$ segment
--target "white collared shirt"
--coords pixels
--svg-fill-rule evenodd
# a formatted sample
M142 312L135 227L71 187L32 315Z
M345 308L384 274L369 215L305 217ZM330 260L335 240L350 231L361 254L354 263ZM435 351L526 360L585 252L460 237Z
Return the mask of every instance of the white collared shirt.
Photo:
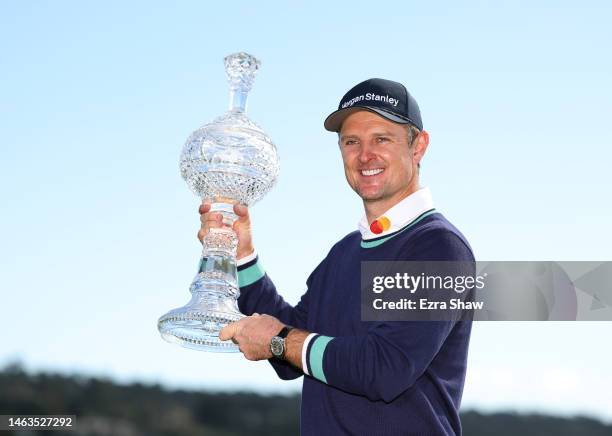
M365 214L358 224L358 228L364 241L385 236L395 232L399 230L411 222L425 212L434 208L433 200L429 188L425 187L416 191L399 202L377 218L377 220L386 217L390 222L389 228L378 234L372 232L370 228L371 223L369 223Z
M425 187L416 191L396 204L377 219L384 217L388 218L390 222L390 227L381 233L375 234L370 229L370 225L365 214L357 225L364 241L379 238L393 233L399 230L414 220L425 212L434 208L433 200L429 188ZM252 254L242 258L237 261L237 266L243 265L251 261L257 257L257 253L255 250Z

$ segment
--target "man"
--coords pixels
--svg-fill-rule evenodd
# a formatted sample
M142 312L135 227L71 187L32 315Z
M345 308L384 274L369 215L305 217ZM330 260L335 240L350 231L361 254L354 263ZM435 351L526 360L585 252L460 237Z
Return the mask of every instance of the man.
M360 265L365 260L474 261L472 250L459 231L434 209L429 189L419 187L419 167L429 143L429 135L423 128L418 105L402 84L382 79L371 79L354 86L340 101L339 107L324 122L326 130L337 132L347 182L363 201L365 213L357 231L351 233L335 244L307 280L308 289L295 308L285 302L263 270L252 244L249 216L246 207L237 205L234 210L239 217L234 226L238 234L238 273L241 281L239 308L248 317L227 326L220 333L221 340L234 340L248 360L268 359L281 379L293 379L304 375L302 396L301 429L303 435L365 434L370 435L446 435L462 433L458 413L463 388L471 322L362 322L360 314ZM201 240L209 228L221 226L221 216L209 212L210 204L200 206L202 226L198 235Z

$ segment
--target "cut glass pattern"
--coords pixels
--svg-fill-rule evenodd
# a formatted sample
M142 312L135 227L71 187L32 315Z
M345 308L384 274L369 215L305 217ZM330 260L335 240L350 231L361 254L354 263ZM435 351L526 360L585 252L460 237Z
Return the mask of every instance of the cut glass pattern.
M203 239L203 251L198 272L190 287L192 297L187 305L170 311L158 320L158 329L165 340L190 348L205 351L234 352L239 349L232 341L219 341L218 332L226 325L243 317L236 306L239 292L236 263L237 238L231 227L236 218L232 207L236 202L250 206L262 198L275 184L279 171L279 162L275 145L262 129L246 116L247 95L261 62L247 53L236 53L225 58L226 75L230 86L230 107L228 112L193 132L187 140L180 157L180 173L192 191L202 199L212 203L211 210L223 214L225 227L213 229Z

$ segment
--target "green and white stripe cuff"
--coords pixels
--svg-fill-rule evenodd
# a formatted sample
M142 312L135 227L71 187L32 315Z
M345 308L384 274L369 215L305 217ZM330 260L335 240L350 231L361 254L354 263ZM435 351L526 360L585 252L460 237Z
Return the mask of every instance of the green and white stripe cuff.
M258 256L247 262L237 266L238 274L238 284L240 288L251 285L261 279L265 275L265 271L262 264L259 260Z
M325 350L330 341L334 339L333 337L312 333L305 339L302 350L302 363L303 371L306 375L310 375L315 378L325 383L328 383L323 368L323 361Z
M311 341L318 334L314 333L310 333L305 339L303 343L301 355L302 361L302 368L305 375L310 375L309 371L308 370L308 366L307 353L308 347Z

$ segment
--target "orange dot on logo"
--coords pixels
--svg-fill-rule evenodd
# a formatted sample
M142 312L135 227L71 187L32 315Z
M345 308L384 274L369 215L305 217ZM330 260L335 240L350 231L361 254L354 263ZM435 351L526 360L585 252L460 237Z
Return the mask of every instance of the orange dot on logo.
M381 225L384 231L388 230L390 228L391 224L390 220L385 215L377 220Z

